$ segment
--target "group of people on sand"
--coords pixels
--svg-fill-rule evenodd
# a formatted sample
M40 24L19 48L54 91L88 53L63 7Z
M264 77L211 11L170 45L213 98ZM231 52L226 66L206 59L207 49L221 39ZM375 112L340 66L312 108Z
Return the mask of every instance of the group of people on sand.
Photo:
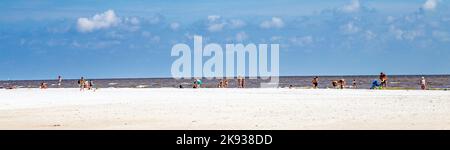
M219 79L219 82L217 86L219 88L228 88L228 83L229 83L228 79Z
M229 84L229 80L227 79L219 79L219 81L217 87L218 88L228 88ZM237 87L240 88L245 88L245 78L241 77L238 77L237 80Z
M229 80L227 79L219 79L217 86L217 88L228 88L229 86ZM245 88L245 78L241 77L238 77L237 80L237 87L240 88ZM194 79L193 84L193 88L201 88L203 84L203 81L200 79ZM179 88L183 88L183 86L181 85L179 85Z
M340 79L338 80L333 80L331 83L331 84L335 89L339 88L340 89L344 89L346 85L346 83L345 79ZM318 76L315 76L312 81L312 85L314 89L317 89L318 88L319 78ZM357 84L355 78L352 83L352 88L357 88Z
M388 76L383 72L381 72L378 79L373 80L370 89L379 89L386 88L388 85ZM333 88L340 89L344 89L346 85L346 83L344 79L339 79L341 80L333 80L332 83ZM419 82L420 86L422 90L426 90L428 89L428 85L426 79L425 81L425 77L421 77L421 79ZM314 89L318 88L319 78L320 77L315 76L311 82L312 82L312 86ZM357 89L357 81L354 79L353 79L351 88ZM290 88L292 88L292 85L290 85Z
M84 91L84 89L86 89L90 90L94 89L94 82L91 80L87 80L83 77L82 77L77 81L79 82L77 82L80 89L80 91ZM57 79L57 86L58 88L62 86L62 82L63 80L62 76L58 76ZM48 84L45 82L41 82L39 86L40 89L46 89L48 88Z
M334 89L335 88L344 89L346 84L345 79L338 79L340 80L336 80L332 81L332 85Z
M48 84L45 82L41 82L39 86L40 89L47 89L48 88ZM62 83L62 76L58 76L57 79L57 86L58 88L61 87Z
M193 83L193 88L201 88L203 83L204 82L200 79L195 79Z
M370 89L380 89L385 88L387 87L388 79L387 75L385 73L381 72L379 76L379 80L375 79L376 80L372 81L372 85L371 85Z
M94 89L95 91L94 86L94 82L91 80L85 80L84 77L82 77L78 80L78 84L80 88L80 91L84 91L85 88L89 90Z

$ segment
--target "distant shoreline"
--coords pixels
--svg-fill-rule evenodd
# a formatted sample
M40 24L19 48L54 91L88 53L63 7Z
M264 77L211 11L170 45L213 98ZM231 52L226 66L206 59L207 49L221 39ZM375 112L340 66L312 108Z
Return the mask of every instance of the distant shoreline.
M380 75L302 75L294 76L288 75L286 76L279 76L280 78L284 78L303 77L310 77L312 78L316 76L321 77L377 77ZM113 78L115 77L111 78L91 78L89 79L96 80L120 80L139 79L173 79L175 78L169 77L130 77L132 78L119 77ZM450 78L450 74L419 74L415 75L411 74L393 74L388 76L397 76L395 77L404 76L408 76L412 77L423 76L429 77L440 76L449 76ZM51 81L56 80L56 76L54 79L21 79L3 80L5 79L0 80L0 82L17 81ZM66 78L68 79L63 79L66 80L77 80L80 78ZM247 75L245 78L249 78ZM193 79L197 77L195 77L190 78ZM204 80L207 77L203 77ZM233 78L238 78L236 77L235 77Z

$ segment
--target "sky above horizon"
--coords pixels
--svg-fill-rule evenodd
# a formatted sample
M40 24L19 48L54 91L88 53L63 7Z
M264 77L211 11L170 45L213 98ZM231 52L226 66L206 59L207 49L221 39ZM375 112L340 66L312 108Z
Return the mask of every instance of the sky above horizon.
M220 43L224 49L224 44L231 43L280 44L280 76L301 75L375 75L382 71L388 74L450 74L450 2L445 0L327 0L320 1L306 0L248 0L244 1L200 0L145 1L141 0L118 1L110 0L67 0L63 1L51 0L1 0L0 5L0 80L37 79L52 79L60 75L66 78L78 78L82 76L89 78L169 77L172 63L179 57L170 57L172 46L178 43L192 44L194 35L202 35L205 43Z

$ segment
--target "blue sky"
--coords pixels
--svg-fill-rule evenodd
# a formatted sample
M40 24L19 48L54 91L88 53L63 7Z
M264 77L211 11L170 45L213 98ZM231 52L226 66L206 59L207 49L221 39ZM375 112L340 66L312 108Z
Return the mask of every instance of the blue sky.
M280 43L280 75L343 75L376 74L382 71L392 74L450 74L450 4L447 0L325 0L321 1L303 0L250 0L244 1L192 0L153 1L69 0L62 1L50 0L1 0L0 5L0 80L15 79L52 79L61 74L66 78L76 78L83 76L90 78L148 77L169 77L171 65L177 57L170 57L171 47L177 43L193 43L192 35L202 35L206 42L213 42L222 44L231 43Z

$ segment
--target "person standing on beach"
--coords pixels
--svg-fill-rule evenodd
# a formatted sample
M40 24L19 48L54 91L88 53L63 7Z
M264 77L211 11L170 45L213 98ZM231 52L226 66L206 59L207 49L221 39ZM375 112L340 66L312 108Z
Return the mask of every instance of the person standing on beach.
M237 80L238 80L238 88L244 88L245 86L245 79L243 77L239 76Z
M223 88L228 88L228 79L224 79L223 82Z
M421 88L422 90L426 90L427 88L427 84L425 78L426 77L422 77L420 81Z
M379 78L381 81L381 87L387 87L387 82L388 78L386 74L382 72L381 71Z
M223 80L221 79L219 79L219 82L217 87L219 88L223 88Z
M79 88L80 86L80 91L84 91L85 85L85 81L84 77L81 77L79 81L78 79Z
M344 89L345 85L346 84L344 79L342 79L338 80L338 81L340 88L340 89Z
M58 84L57 82L58 87L60 87L62 83L62 77L60 76L58 76Z
M239 76L237 79L238 85L237 83L238 88L241 88L242 78Z
M352 84L352 88L356 89L357 87L357 83L355 79L353 79Z
M94 88L94 82L91 80L89 80L88 83L89 87L88 90L90 90Z
M314 89L317 89L318 87L319 76L318 78L317 76L313 78L312 83Z

